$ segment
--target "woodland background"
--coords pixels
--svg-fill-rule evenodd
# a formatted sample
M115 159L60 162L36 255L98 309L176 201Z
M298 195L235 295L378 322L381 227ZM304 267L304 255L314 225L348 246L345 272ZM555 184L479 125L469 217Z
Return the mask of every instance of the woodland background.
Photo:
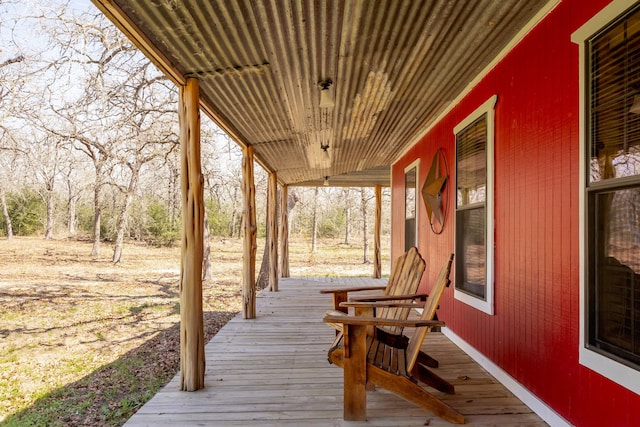
M92 241L91 256L98 256L103 242L112 242L112 263L121 261L125 241L132 241L161 246L172 245L178 241L180 230L180 191L179 138L176 88L87 0L60 1L0 0L0 206L2 213L0 236L41 236L45 239L68 237ZM290 232L293 237L308 239L314 252L318 238L340 238L347 244L362 244L364 263L369 261L369 243L372 239L373 188L291 187L289 192L291 205ZM233 237L240 233L242 209L240 148L203 114L202 119L202 164L205 181L205 202L210 236ZM256 181L258 236L264 236L267 175L257 166ZM389 191L383 191L383 236L389 231Z
M87 0L0 0L0 263L0 425L6 427L32 425L63 426L120 426L177 372L179 353L179 298L180 176L177 89ZM374 192L371 188L289 187L290 265L293 276L370 276L369 245L373 240ZM202 114L202 156L212 275L204 280L204 321L207 340L240 310L242 241L239 237L242 216L241 149ZM256 199L259 249L264 242L267 174L256 166ZM389 272L389 191L384 189L382 204L383 275ZM258 261L265 259L258 250Z

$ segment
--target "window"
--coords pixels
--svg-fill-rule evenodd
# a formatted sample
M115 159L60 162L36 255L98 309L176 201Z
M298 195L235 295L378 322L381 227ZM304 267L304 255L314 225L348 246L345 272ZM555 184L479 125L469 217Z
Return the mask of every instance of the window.
M640 7L629 10L634 2L618 1L606 7L572 36L573 41L580 44L582 80L585 86L581 99L581 211L581 331L580 362L635 392L640 393L640 89Z
M589 73L588 124L588 160L589 168L587 188L588 246L588 346L629 362L637 369L640 365L640 10L634 10L597 35L587 41Z
M405 169L405 251L409 250L412 246L417 246L417 208L416 204L417 186L417 163L415 162Z
M494 108L497 98L493 96L454 129L456 141L456 185L455 246L456 257L454 294L456 298L472 306L489 314L493 314L493 138Z

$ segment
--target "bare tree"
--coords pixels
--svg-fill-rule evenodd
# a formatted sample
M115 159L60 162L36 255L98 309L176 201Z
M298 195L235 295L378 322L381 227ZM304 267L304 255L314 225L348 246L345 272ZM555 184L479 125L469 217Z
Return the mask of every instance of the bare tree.
M0 186L0 203L2 211L6 226L6 236L7 240L11 240L13 237L13 230L10 216L9 216L7 203L6 201L6 197L4 189Z
M43 16L50 25L46 28L51 51L57 53L56 58L47 71L55 70L58 77L64 71L83 83L81 90L62 95L46 87L47 111L41 114L40 127L49 133L71 143L74 148L88 157L93 165L94 176L93 189L93 244L91 255L98 256L101 242L101 216L103 191L106 185L113 185L121 191L122 201L116 224L116 241L113 262L120 260L129 209L140 179L141 167L161 153L154 146L168 142L168 135L176 132L156 129L171 120L159 120L164 114L175 114L176 105L166 104L168 85L162 86L162 76L101 14L72 14L70 10ZM161 102L156 95L156 91L165 94ZM157 83L163 90L152 90ZM53 114L54 120L48 119Z
M15 168L15 152L11 150L5 145L4 147L0 147L0 206L2 210L4 222L5 223L6 235L7 240L11 240L13 237L13 227L6 198L7 190L10 186L11 178L13 175L13 171Z
M263 289L268 286L269 268L270 258L268 244L268 238L266 238L265 241L264 252L258 277L256 281L258 289ZM289 214L293 210L299 200L299 195L294 191L289 191L287 199L287 209ZM282 193L279 188L277 192L276 215L277 224L276 228L280 230L280 210ZM267 230L267 237L268 237L268 228Z
M344 245L350 245L351 229L351 214L352 206L351 189L347 187L343 189L343 193L345 208L345 234Z
M37 182L35 188L44 202L46 207L46 217L44 231L44 237L47 241L53 238L55 217L54 215L56 200L56 183L59 177L62 161L66 158L62 141L54 136L32 134L28 141L25 141L25 150L29 168Z
M120 89L128 93L128 96L118 98L122 103L118 104L123 113L120 126L122 138L117 148L116 163L120 172L119 179L112 179L123 196L116 224L116 236L112 263L118 263L121 259L130 207L137 190L141 171L144 165L157 158L162 157L164 153L176 149L178 145L178 136L176 127L177 107L176 93L168 85L166 80L147 62L143 62L139 68L129 70L128 84Z
M16 96L19 92L23 82L19 77L23 68L18 66L24 65L25 58L18 45L11 40L5 40L3 35L12 33L12 27L18 24L14 21L10 22L2 18L4 10L0 10L0 41L3 45L0 49L0 201L6 232L6 238L9 240L13 238L13 227L9 213L6 196L8 190L11 186L11 165L15 164L16 147L12 134L12 130L7 124L16 113L15 109L21 106L20 100ZM15 52L5 48L9 45L19 47Z
M371 197L371 196L367 194L367 188L360 188L360 195L362 219L363 246L363 263L367 264L371 262L369 258L368 229L368 203Z
M319 188L315 186L314 193L313 205L312 222L312 230L311 251L312 255L316 254L317 248L318 221L318 204Z
M67 150L68 156L67 161L62 164L62 174L67 193L67 227L69 236L76 236L78 231L78 227L77 206L84 188L84 186L81 181L81 176L83 172L81 169L81 163L77 161L74 151Z

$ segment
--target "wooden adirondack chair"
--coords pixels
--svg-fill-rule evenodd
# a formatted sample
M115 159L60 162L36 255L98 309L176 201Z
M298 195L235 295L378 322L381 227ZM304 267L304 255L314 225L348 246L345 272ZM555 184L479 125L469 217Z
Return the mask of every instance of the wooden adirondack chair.
M349 306L353 308L355 316L374 317L389 319L406 320L412 308L416 308L417 300L428 298L428 294L418 294L417 292L426 263L419 253L417 247L412 247L395 261L386 287L359 287L321 290L320 293L329 293L333 295L333 305L334 312L329 311L328 314L339 315L338 311L347 314ZM402 335L403 326L378 325L367 327L367 335L373 335L375 330L378 339L392 346L402 346L406 347L408 339ZM441 391L453 394L455 389L451 384L434 375L429 384ZM439 366L438 361L425 353L420 351L419 360L422 365L434 368ZM342 339L342 323L335 323L331 325L338 331L332 347L339 345ZM373 290L384 290L381 294L349 298L349 294ZM402 302L413 301L410 305Z
M444 290L449 284L449 276L453 259L453 253L438 276L420 318L416 320L401 320L352 316L334 313L325 315L323 320L328 323L341 323L344 336L342 345L331 349L329 353L329 361L344 368L344 420L366 420L366 384L370 383L386 389L450 422L464 424L464 416L420 386L417 381L423 379L428 369L419 363L420 348L428 331L434 326L444 326L444 322L433 320L435 313ZM367 336L366 327L382 325L415 328L406 348L395 348L381 342L374 336Z
M355 316L377 317L402 320L407 318L412 307L397 302L426 298L428 294L416 294L425 268L425 262L419 253L417 247L412 247L395 261L387 286L358 287L320 290L321 293L330 293L333 297L333 310L327 313L336 315L347 314L350 306L354 307ZM382 332L391 339L402 339L402 327L381 325ZM382 293L359 298L350 298L348 294L382 289ZM342 339L342 323L335 323L331 325L338 331L332 347L338 345ZM374 334L374 327L370 325L367 329L368 336ZM437 362L433 358L430 366L437 367Z
M333 309L344 313L348 313L348 308L340 304L349 300L349 294L365 291L383 291L377 295L368 297L367 302L370 298L377 299L384 299L388 300L395 299L424 298L428 295L417 295L416 293L423 273L425 268L425 262L419 253L417 247L412 247L395 261L393 265L392 271L386 286L378 286L358 287L335 289L327 289L319 291L325 294L332 294L333 302ZM401 310L385 307L389 311L389 315L385 312L384 317L398 318L396 312L402 314L410 310ZM405 319L407 314L404 314Z

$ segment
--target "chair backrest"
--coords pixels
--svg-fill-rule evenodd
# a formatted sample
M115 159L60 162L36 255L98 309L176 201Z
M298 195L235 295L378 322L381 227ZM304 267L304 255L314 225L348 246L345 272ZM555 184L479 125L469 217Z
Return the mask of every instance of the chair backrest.
M442 268L430 292L422 314L420 320L433 320L441 298L446 287L448 287L450 282L449 278L453 262L454 254L451 254L445 264ZM416 361L424 339L430 328L416 328L410 339L406 352L406 360L407 372L411 372Z
M425 269L425 262L419 253L417 247L412 247L400 257L396 261L385 292L387 296L416 294L419 286L422 275ZM411 308L386 307L378 310L376 316L377 317L388 319L406 319ZM394 334L398 334L402 332L402 328L392 327L378 327L388 332Z

